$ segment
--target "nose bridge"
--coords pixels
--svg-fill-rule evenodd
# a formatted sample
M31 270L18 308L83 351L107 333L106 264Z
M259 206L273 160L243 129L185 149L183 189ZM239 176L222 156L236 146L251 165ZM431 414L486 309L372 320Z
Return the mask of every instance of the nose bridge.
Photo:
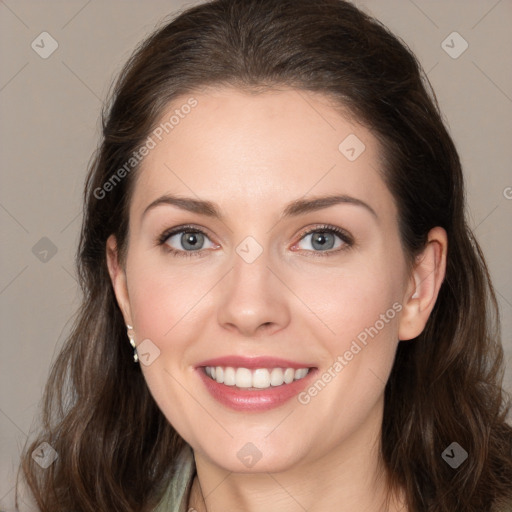
M231 278L233 286L242 290L245 297L251 295L251 289L257 290L259 288L266 289L270 286L269 281L271 273L269 269L271 264L269 254L270 254L268 241L258 242L255 237L249 235L238 244L235 248L235 253L233 256L233 269Z
M271 270L272 264L270 256L269 237L262 235L247 235L235 248L232 261L232 269L226 277L222 289L222 299L219 305L218 316L219 322L225 326L236 327L247 336L255 333L262 324L266 326L273 325L276 330L284 327L289 320L287 297L283 286Z

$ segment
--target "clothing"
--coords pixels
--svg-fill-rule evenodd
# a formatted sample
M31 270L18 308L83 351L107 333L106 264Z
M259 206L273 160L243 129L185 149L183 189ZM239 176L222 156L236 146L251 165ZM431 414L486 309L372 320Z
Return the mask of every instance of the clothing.
M168 487L159 505L155 508L153 512L188 512L188 500L194 477L196 473L195 462L191 447L187 443L179 454L175 462L176 471L174 475L171 479Z

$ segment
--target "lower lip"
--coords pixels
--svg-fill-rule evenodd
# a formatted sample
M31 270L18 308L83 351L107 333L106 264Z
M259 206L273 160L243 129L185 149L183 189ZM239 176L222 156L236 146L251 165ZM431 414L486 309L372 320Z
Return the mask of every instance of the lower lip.
M232 409L239 411L266 411L278 407L300 393L309 383L318 369L312 368L304 378L293 381L292 383L260 390L247 390L218 383L206 374L203 367L196 369L211 395L220 403Z

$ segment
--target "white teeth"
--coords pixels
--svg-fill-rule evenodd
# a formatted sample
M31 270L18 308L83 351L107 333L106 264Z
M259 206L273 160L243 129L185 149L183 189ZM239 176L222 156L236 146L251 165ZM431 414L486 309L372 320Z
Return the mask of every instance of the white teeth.
M266 369L257 369L252 372L252 387L264 389L269 387L269 384L271 384L269 371Z
M230 386L234 386L236 382L235 372L234 368L230 367L226 367L224 370L224 384Z
M236 370L235 385L240 388L247 388L252 387L252 374L250 370L245 368L239 368Z
M270 384L273 386L277 386L282 385L284 381L283 374L283 370L280 368L275 368L271 370L270 379Z
M216 366L218 367L205 367L205 371L207 375L218 383L245 389L250 388L267 389L265 388L280 386L284 384L289 384L295 380L303 379L309 372L309 368L302 368L296 370L292 368L274 368L270 369L262 368L251 370L243 367L237 368Z
M284 382L287 384L293 382L295 375L295 370L291 368L287 368L284 373Z
M300 369L295 372L295 377L294 375L295 380L301 379L302 378L306 376L308 372L308 369L304 368L302 369Z

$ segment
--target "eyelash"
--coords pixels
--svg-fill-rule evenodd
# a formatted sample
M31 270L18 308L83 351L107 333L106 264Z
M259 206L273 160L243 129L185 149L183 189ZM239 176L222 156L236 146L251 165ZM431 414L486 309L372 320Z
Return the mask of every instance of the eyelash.
M344 244L342 247L335 250L321 251L306 251L315 253L315 257L318 256L323 257L332 255L350 249L354 244L354 240L348 232L335 226L324 224L301 232L299 236L299 242L307 235L318 232L330 233L338 236ZM164 231L156 240L157 246L163 246L166 251L176 257L201 257L205 250L193 251L187 251L177 250L166 245L165 242L173 235L185 232L190 233L197 233L202 234L208 237L207 233L201 229L191 225L184 225Z

